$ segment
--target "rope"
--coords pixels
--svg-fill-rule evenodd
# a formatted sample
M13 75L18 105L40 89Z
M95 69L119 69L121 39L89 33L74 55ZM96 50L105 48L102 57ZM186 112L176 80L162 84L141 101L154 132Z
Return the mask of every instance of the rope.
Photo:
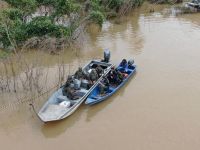
M16 109L16 106L29 103L32 102L33 102L33 100L39 99L39 98L53 90L59 86L57 85L40 94L31 98L25 98L27 97L19 99L20 100L14 103L8 103L5 105L1 105L0 108L0 112L7 110L11 108L12 109Z
M11 110L15 109L20 108L16 106L20 105L27 104L31 105L29 104L33 105L33 101L34 102L37 100L39 100L39 98L55 89L59 87L59 84L56 85L50 88L44 92L36 96L30 98L30 97L25 96L25 97L20 99L16 102L8 103L4 105L1 105L0 108L0 112L2 112L6 110L13 109ZM85 61L88 61L92 59L82 59L81 62L81 64L85 63ZM98 57L94 57L93 59L99 59ZM77 66L75 65L70 65L73 66Z

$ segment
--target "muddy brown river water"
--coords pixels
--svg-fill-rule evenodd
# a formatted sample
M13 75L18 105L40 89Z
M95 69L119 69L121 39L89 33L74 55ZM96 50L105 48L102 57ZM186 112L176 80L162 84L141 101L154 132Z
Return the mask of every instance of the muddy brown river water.
M91 107L83 105L70 117L59 122L44 124L38 119L30 107L26 104L20 106L20 109L14 110L11 109L0 112L0 144L2 150L20 150L24 149L31 150L78 150L82 149L87 150L187 150L199 150L200 146L200 60L200 14L184 15L180 15L176 16L168 12L167 6L155 6L155 13L147 13L152 6L145 4L141 8L136 10L128 16L122 19L120 23L115 21L105 22L102 31L98 33L92 32L86 39L84 44L78 54L83 59L89 59L101 56L104 48L110 48L113 62L117 63L123 58L134 58L138 67L136 75L117 93L106 101L97 105ZM63 56L67 62L77 62L80 58L75 57L77 53L66 50ZM49 56L47 53L44 59L49 66L56 64L55 56ZM8 96L7 100L12 98Z

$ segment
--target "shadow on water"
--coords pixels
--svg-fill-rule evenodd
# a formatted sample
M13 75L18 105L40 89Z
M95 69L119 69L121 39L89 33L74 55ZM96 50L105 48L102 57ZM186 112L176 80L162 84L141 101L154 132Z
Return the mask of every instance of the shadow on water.
M117 91L118 92L112 95L114 96L112 96L106 100L91 106L87 106L87 114L86 121L89 122L91 121L93 117L94 117L100 112L111 104L116 98L120 96L121 98L124 95L125 89L129 87L129 84L131 84L130 82L134 80L135 79L137 75L137 70L136 73L129 79L128 83L125 84L122 88Z
M62 120L53 122L45 123L41 126L41 130L43 134L46 138L54 138L66 132L66 130L67 130L73 126L76 122L80 120L80 119L83 115L83 110L84 112L85 106L83 105L81 105L79 109L70 116Z

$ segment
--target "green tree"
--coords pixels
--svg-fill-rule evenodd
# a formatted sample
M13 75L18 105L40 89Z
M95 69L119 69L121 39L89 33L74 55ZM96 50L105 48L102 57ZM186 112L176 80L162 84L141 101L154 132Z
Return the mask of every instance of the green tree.
M57 1L58 0L36 0L39 6L41 5L50 6L55 6Z
M61 16L66 15L70 16L71 13L76 12L79 10L80 6L80 4L79 6L76 2L75 4L72 0L57 0L57 2L55 8L56 16Z
M33 20L26 25L26 28L27 34L29 38L35 36L51 35L53 35L53 34L56 29L56 27L52 22L50 18L45 16L40 16L42 17L37 17L33 18Z
M5 0L6 2L12 6L12 7L17 8L21 10L23 10L23 12L27 15L31 14L32 13L36 10L37 6L37 4L36 0Z
M89 19L93 22L97 24L101 27L103 23L105 18L103 14L99 11L91 11L90 16L89 14Z
M74 28L69 27L65 27L60 25L55 25L52 21L50 17L44 16L40 16L35 18L30 22L26 25L26 31L28 38L30 38L36 36L43 36L45 35L60 38L65 36L65 37L70 35L73 29Z
M121 8L127 9L121 6L126 6L130 8L136 7L140 5L144 0L129 0L131 1L123 0L4 0L11 6L5 10L0 11L0 44L1 42L5 48L11 46L16 49L19 45L19 47L28 39L34 37L39 37L46 36L59 38L64 37L69 37L73 36L74 32L85 22L89 21L97 24L101 27L105 19L106 15L108 16L113 13L117 14ZM49 14L49 16L39 16L32 19L26 19L31 18L32 14L34 14L38 7L44 6L46 8L50 7L54 9L52 14ZM63 21L66 21L66 15L69 22L69 24L64 24L58 25L56 21L58 19L63 19Z
M117 11L123 3L125 1L123 0L110 0L109 3L109 8L114 9Z
M25 35L26 33L24 24L22 20L23 16L21 11L18 9L14 9L10 8L8 9L3 11L0 15L0 41L3 43L4 47L12 46L12 47L16 49L17 47L17 45L20 45L24 40L25 42L26 37Z

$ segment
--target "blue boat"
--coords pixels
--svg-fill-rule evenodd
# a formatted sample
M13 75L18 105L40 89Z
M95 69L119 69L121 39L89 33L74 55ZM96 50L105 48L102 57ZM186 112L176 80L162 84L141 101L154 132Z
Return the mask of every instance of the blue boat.
M110 97L111 96L116 92L124 85L125 85L126 81L127 83L131 77L132 76L135 74L136 70L136 65L132 64L135 62L133 60L133 63L125 66L123 67L120 65L116 68L118 71L124 74L125 74L125 75L122 82L121 83L117 85L115 84L110 84L109 87L108 91L107 89L105 94L100 94L100 83L96 86L87 98L85 102L85 104L89 105L93 105L103 101ZM109 73L107 76L108 77Z

